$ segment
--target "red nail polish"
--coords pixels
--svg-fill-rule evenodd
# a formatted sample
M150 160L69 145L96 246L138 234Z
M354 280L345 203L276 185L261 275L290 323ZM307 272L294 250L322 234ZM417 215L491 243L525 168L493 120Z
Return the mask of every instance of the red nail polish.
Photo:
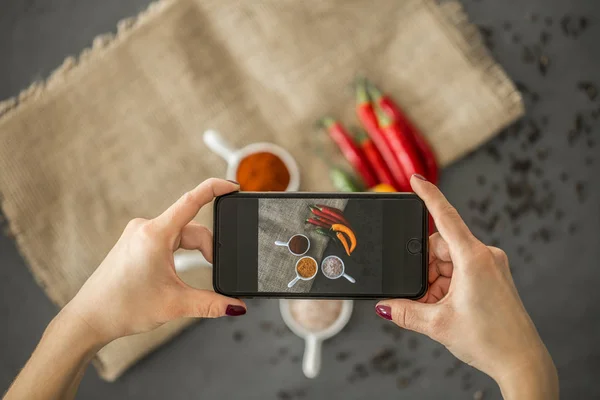
M387 320L392 320L392 312L391 307L384 305L377 305L375 309L376 313L381 317Z
M240 316L246 314L246 310L247 309L242 306L236 305L228 305L226 309L226 315L231 316Z
M426 181L428 180L423 176L419 174L414 174L411 176L413 176L421 180Z

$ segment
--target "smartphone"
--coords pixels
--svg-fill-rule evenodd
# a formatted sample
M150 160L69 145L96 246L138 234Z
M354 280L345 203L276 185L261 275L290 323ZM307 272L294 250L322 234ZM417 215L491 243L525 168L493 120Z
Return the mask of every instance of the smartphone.
M419 197L411 193L319 193L297 192L238 192L216 198L214 209L214 249L213 284L216 292L233 297L322 298L368 299L395 298L418 299L427 291L427 231L428 217L426 207Z

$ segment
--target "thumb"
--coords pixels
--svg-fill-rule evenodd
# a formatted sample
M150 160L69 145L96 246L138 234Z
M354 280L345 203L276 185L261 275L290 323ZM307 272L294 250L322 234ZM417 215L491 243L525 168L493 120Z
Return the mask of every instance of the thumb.
M418 332L431 337L434 332L432 328L434 326L433 321L436 309L436 304L431 304L421 303L416 301L404 299L396 299L394 300L388 300L378 303L375 309L377 314L384 319L390 320L397 324L399 327Z
M227 297L208 290L202 290L189 287L184 292L182 298L185 305L182 310L184 317L203 318L215 318L225 316L240 316L246 314L247 309L245 304L242 300Z

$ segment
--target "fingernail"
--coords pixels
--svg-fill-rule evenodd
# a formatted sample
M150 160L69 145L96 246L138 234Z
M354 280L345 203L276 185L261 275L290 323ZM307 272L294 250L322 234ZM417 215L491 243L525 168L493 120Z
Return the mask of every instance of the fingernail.
M237 181L231 180L226 180L228 181L239 186L239 183Z
M381 317L387 320L392 320L392 314L391 307L384 305L377 305L375 309L376 313Z
M426 181L428 180L423 176L419 174L413 174L412 176L421 180Z
M240 316L246 314L246 310L247 309L242 306L236 305L228 305L226 309L226 315L231 316Z

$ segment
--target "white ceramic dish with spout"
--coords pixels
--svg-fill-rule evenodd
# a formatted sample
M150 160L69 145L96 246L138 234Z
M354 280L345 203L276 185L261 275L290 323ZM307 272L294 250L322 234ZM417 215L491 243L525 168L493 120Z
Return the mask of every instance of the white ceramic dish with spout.
M293 333L305 340L305 349L302 368L304 375L308 378L314 378L318 376L321 368L321 351L322 342L338 334L346 325L350 319L353 309L353 300L342 300L342 308L336 321L330 327L318 332L312 332L300 325L293 317L290 308L290 299L280 299L280 310L283 320Z
M226 179L232 180L236 180L238 167L241 160L252 154L262 152L269 152L280 158L287 168L290 175L290 180L285 191L298 191L300 184L300 171L297 163L290 153L281 147L272 143L262 142L254 143L246 146L241 149L236 149L226 142L220 134L214 130L208 130L204 132L203 139L208 148L215 153L223 158L227 163Z

